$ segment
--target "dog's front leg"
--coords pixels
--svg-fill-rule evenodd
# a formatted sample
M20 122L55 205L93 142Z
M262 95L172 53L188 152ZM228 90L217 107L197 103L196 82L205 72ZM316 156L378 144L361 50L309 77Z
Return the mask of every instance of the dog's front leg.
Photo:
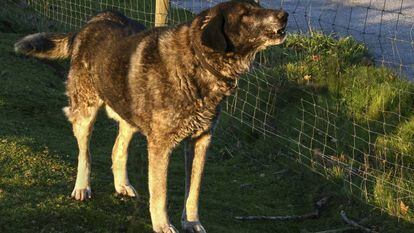
M189 139L186 144L185 156L186 178L186 190L184 208L182 218L182 227L185 232L198 233L205 233L206 231L199 221L198 209L199 195L201 186L201 182L203 173L206 156L207 149L210 143L211 134L206 134L194 139Z
M168 166L170 158L171 151L171 147L166 146L161 143L148 140L148 162L149 167L148 171L149 181L150 203L150 211L153 228L154 231L158 233L178 233L178 231L170 224L167 213L167 182Z

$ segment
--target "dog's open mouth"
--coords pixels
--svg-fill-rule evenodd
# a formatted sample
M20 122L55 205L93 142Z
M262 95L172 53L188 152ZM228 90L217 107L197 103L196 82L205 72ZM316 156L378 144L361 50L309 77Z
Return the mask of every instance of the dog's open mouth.
M282 28L275 30L269 30L266 32L266 36L271 39L279 39L285 37L286 33L286 27L282 27Z
M282 28L277 30L276 33L279 37L280 35L280 37L285 35L286 33L286 27L284 27Z

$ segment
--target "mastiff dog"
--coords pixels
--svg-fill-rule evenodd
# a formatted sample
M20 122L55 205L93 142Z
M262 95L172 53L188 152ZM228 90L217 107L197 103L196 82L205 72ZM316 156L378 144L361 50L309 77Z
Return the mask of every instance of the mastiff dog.
M281 44L285 39L288 13L283 10L264 9L254 1L231 1L219 4L196 15L193 20L173 27L161 27L149 29L119 13L107 11L98 14L90 19L78 32L65 34L51 33L39 33L26 36L15 44L15 51L19 53L47 59L71 58L70 67L66 86L69 105L63 109L72 126L79 148L77 175L72 197L81 201L91 198L91 160L89 152L89 141L98 110L102 107L106 108L108 116L119 123L119 132L112 151L112 167L116 192L131 197L138 196L135 190L130 184L127 173L128 146L135 132L143 134L147 138L148 161L149 202L152 225L155 232L178 232L170 222L167 213L167 172L172 150L182 141L186 141L185 156L186 177L185 200L182 217L182 227L185 232L207 232L199 221L198 206L200 189L207 149L210 143L214 127L219 117L220 105L237 87L237 81L242 74L248 71L256 53L270 46Z

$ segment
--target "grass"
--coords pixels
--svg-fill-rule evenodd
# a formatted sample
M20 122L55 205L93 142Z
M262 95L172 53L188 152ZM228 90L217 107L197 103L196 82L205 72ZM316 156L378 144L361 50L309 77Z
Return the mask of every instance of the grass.
M398 198L399 190L392 190L388 182L401 182L400 187L406 187L405 180L397 180L391 168L382 174L376 174L377 180L365 188L374 196L367 199L368 204L351 195L343 167L333 164L320 165L324 162L311 151L318 148L326 154L337 155L339 160L348 163L351 154L356 159L364 158L358 151L375 150L361 142L353 142L354 121L382 134L377 137L361 129L357 133L376 145L379 153L382 144L397 151L412 147L412 126L410 111L399 111L409 109L412 99L410 95L411 84L395 77L389 70L372 67L366 48L350 38L335 39L320 34L310 38L292 35L285 45L273 49L273 59L269 60L269 67L251 77L247 75L240 83L240 91L228 101L235 101L232 117L226 114L222 117L210 150L201 195L201 219L209 232L298 232L302 229L318 231L346 226L339 217L340 210L345 210L349 217L355 219L369 218L365 224L382 232L413 232L410 215L403 209L400 201L412 208L410 200ZM99 116L92 139L92 188L94 197L92 201L81 203L71 200L69 196L75 182L77 149L70 127L61 110L68 103L64 94L64 76L60 70L67 70L66 62L52 63L15 55L12 46L17 39L34 29L15 19L19 9L12 8L0 11L0 19L13 26L0 29L0 232L151 232L148 200L145 140L137 135L131 144L129 167L130 179L140 195L138 200L117 197L114 192L111 170L110 154L117 128L102 112ZM173 154L169 174L169 211L173 224L179 226L184 190L184 162L180 146ZM313 211L315 201L327 195L331 198L320 218L297 222L278 222L266 221L242 222L234 220L234 216L247 215L286 215L303 214ZM266 100L266 90L251 87L256 80L260 84L277 87L275 101ZM277 134L300 142L300 147L264 132L269 128L277 127ZM335 130L324 121L327 110L334 112L336 125L341 124L341 130ZM264 114L254 109L266 109L278 121L261 124ZM378 119L385 119L391 126L375 125ZM336 135L337 142L326 141L326 135ZM313 103L324 107L326 111L314 109ZM313 135L313 139L301 136L295 128L304 134ZM387 157L396 158L396 153L387 151ZM389 212L382 212L371 205L382 207ZM322 147L326 144L332 146L335 151ZM332 181L327 180L313 171L321 173ZM392 94L394 90L403 90L398 94ZM282 154L291 156L297 163ZM303 79L307 74L311 80ZM397 111L396 115L386 113ZM364 106L358 105L363 100Z
M310 38L298 35L289 37L285 45L274 50L276 58L270 61L270 66L261 72L266 75L257 79L268 79L261 85L277 85L279 98L275 103L278 107L274 119L280 126L273 132L283 138L282 142L275 142L296 160L327 177L344 183L345 189L354 194L359 195L368 202L381 208L390 214L412 221L414 213L409 209L403 213L399 210L401 205L414 206L414 199L412 193L414 180L412 175L413 159L413 124L414 84L403 77L398 77L389 69L382 67L375 67L366 48L349 37L336 39L332 36L315 34ZM259 90L251 98L244 101L254 103L256 96L268 96L268 90ZM259 105L253 103L252 108L239 108L253 116ZM241 89L248 89L250 81L244 81ZM269 100L266 104L259 107L268 110Z

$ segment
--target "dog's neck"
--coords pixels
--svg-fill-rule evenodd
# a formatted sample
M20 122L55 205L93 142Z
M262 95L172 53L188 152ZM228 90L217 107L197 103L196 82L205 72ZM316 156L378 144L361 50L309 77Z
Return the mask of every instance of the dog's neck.
M227 76L223 74L222 74L221 70L218 70L209 63L213 61L208 61L205 54L203 53L201 48L196 44L194 43L193 42L191 46L194 52L195 56L195 57L199 63L202 69L207 70L209 73L217 78L219 82L223 82L229 89L235 89L237 86L238 77L236 76Z
M256 54L260 48L259 46L245 44L238 46L231 46L231 51L216 51L213 49L208 47L202 43L202 28L204 24L199 21L204 18L197 18L186 25L189 27L188 35L191 39L190 48L193 52L196 61L207 74L202 76L208 81L220 83L224 83L226 87L226 95L230 95L232 91L237 88L237 82L241 75L249 71L250 66L253 61ZM230 40L229 44L233 44ZM209 78L210 76L214 76L213 78Z
M219 53L215 52L209 52L202 48L200 44L197 44L197 42L193 42L191 46L195 56L194 56L198 63L205 72L207 74L199 76L214 85L211 86L217 86L217 88L213 89L213 92L219 92L213 94L220 94L220 92L225 96L229 96L237 87L238 81L241 75L245 73L249 70L251 64L254 59L256 52L255 50L245 54L241 54L236 52Z
M247 72L254 57L257 51L253 50L249 53L243 54L234 52L220 53L209 51L204 48L200 40L197 39L200 35L193 30L191 23L185 23L170 29L165 35L174 35L174 37L170 36L166 36L160 39L160 47L163 47L163 57L170 58L175 58L169 60L167 68L176 75L177 84L182 86L191 98L198 99L209 102L211 105L218 104L227 96L231 95L237 87L237 81L241 75ZM175 50L171 49L172 44L181 50ZM181 70L176 68L181 66Z

